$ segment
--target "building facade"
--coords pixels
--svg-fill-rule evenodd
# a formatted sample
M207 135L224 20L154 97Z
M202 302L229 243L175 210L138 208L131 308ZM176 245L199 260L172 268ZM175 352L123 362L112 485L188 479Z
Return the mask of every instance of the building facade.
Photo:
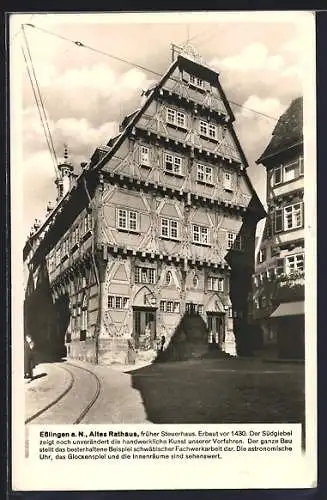
M119 134L97 150L76 178L66 159L61 167L59 184L66 186L58 196L58 204L49 213L45 221L35 227L24 248L24 257L28 278L25 301L25 329L34 339L40 351L63 353L65 347L69 357L102 364L131 362L142 357L154 358L158 349L168 352L173 360L203 354L212 343L231 353L246 354L250 348L248 340L248 299L254 267L254 252L256 225L265 213L246 172L247 162L233 127L234 115L219 82L219 75L199 59L181 52L158 83L145 92L142 107L122 120Z
M260 329L259 333L258 346L285 358L302 358L304 354L304 194L304 182L302 97L293 101L277 123L268 146L257 162L265 166L267 173L267 195L268 215L256 259L256 269L253 286L253 319Z

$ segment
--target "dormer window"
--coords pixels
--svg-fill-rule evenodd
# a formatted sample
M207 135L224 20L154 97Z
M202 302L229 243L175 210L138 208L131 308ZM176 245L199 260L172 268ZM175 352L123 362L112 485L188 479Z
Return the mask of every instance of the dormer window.
M194 86L199 88L204 89L205 87L205 82L201 79L193 75L190 75L189 79L189 83Z

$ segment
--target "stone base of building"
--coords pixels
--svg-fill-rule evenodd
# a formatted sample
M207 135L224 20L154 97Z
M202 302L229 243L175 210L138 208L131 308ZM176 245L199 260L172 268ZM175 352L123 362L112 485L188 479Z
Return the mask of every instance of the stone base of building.
M66 344L67 352L67 359L83 361L92 363L96 363L96 346L95 339L94 338L90 339L86 339L85 341L73 340L69 343Z
M137 353L133 348L129 339L125 338L117 338L113 337L109 338L105 338L99 337L98 342L98 364L103 365L119 364L124 365L134 364L136 360Z

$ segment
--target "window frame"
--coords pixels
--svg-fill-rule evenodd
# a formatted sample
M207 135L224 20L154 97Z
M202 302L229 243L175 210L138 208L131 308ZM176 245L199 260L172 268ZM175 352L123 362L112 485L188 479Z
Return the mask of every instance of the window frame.
M167 107L166 112L166 124L171 125L182 129L186 129L187 128L186 121L186 113L177 109Z
M213 167L211 166L205 165L201 163L196 163L196 178L197 182L205 184L213 185Z
M214 276L210 275L208 276L207 285L208 291L223 292L225 287L224 284L224 277L218 276Z
M108 309L115 310L121 310L128 309L129 307L129 298L128 296L124 296L108 294L107 299L107 305Z
M177 241L179 240L179 222L178 220L166 217L161 217L160 220L160 236L165 239L169 239ZM163 229L167 230L167 234L163 234ZM176 231L176 236L172 233ZM176 223L176 227L172 227L175 225Z
M258 264L260 264L266 261L267 259L267 251L266 247L262 247L264 248L260 248L258 254Z
M135 266L134 271L134 282L138 284L156 284L156 269L152 267L149 267Z
M229 191L233 191L233 176L231 172L225 171L223 173L223 186L224 190Z
M192 74L189 74L189 83L190 85L202 90L205 90L206 87L205 82L206 81ZM202 83L199 83L200 82Z
M231 231L227 231L227 250L232 250L243 251L244 249L243 240L242 236L238 233L235 233Z
M283 183L291 182L295 180L299 177L300 166L299 162L299 158L296 159L296 160L283 164ZM286 170L288 169L292 169L290 171L294 172L294 177L290 178L287 178Z
M149 146L143 145L141 144L139 148L139 162L141 166L150 167L151 167L150 148ZM145 151L146 149L146 153L145 155Z
M192 243L195 244L201 245L210 246L210 235L209 228L210 227L197 224L192 224ZM205 230L206 237L206 241L203 241L202 237L203 235L203 231ZM199 240L195 239L195 233L198 232L199 238ZM195 230L197 227L197 231Z
M283 223L284 231L287 231L299 229L303 227L303 202L299 202L283 207ZM296 221L296 217L299 215L300 217L300 222L298 225L294 225L294 221ZM291 225L289 228L288 224L288 221L287 216L288 216L291 215ZM299 208L295 211L295 208L298 204ZM291 212L287 211L287 209L291 209Z
M184 176L183 169L183 157L169 152L164 152L164 171L170 175L180 176ZM167 168L167 164L170 165L171 163L171 169ZM167 159L170 157L171 161Z
M171 270L168 270L165 275L165 286L171 286L173 279Z
M298 272L304 272L305 266L305 262L304 253L297 253L299 254L294 254L286 256L285 256L284 260L284 264L285 274L292 274ZM294 269L290 269L290 262L288 262L292 259L294 259ZM299 262L301 266L301 268L299 268L299 267Z
M283 170L281 165L279 166L274 168L273 171L273 186L275 186L279 185L283 183ZM276 174L279 173L280 181L278 182L276 182Z
M116 207L116 230L134 233L139 233L139 215L140 215L138 211L120 207ZM121 220L125 219L125 226L121 225ZM131 226L133 222L133 227ZM134 218L135 215L135 220Z
M199 122L198 131L200 135L210 140L218 141L218 131L217 124L209 121L201 120L200 118ZM212 131L214 132L212 136Z

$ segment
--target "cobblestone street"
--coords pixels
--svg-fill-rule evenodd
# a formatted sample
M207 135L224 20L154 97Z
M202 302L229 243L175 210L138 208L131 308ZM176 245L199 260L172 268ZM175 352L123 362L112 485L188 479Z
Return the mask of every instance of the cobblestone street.
M35 380L25 382L26 394L26 420L66 392L59 401L32 422L35 423L74 423L78 415L92 398L98 383L99 393L83 418L81 423L130 423L139 422L168 423L232 423L261 422L265 423L290 422L304 422L304 364L264 362L259 360L234 359L228 360L207 359L173 363L155 364L137 367L119 366L111 367L91 365L79 362L45 363L37 366L35 370ZM64 369L69 369L70 374Z

